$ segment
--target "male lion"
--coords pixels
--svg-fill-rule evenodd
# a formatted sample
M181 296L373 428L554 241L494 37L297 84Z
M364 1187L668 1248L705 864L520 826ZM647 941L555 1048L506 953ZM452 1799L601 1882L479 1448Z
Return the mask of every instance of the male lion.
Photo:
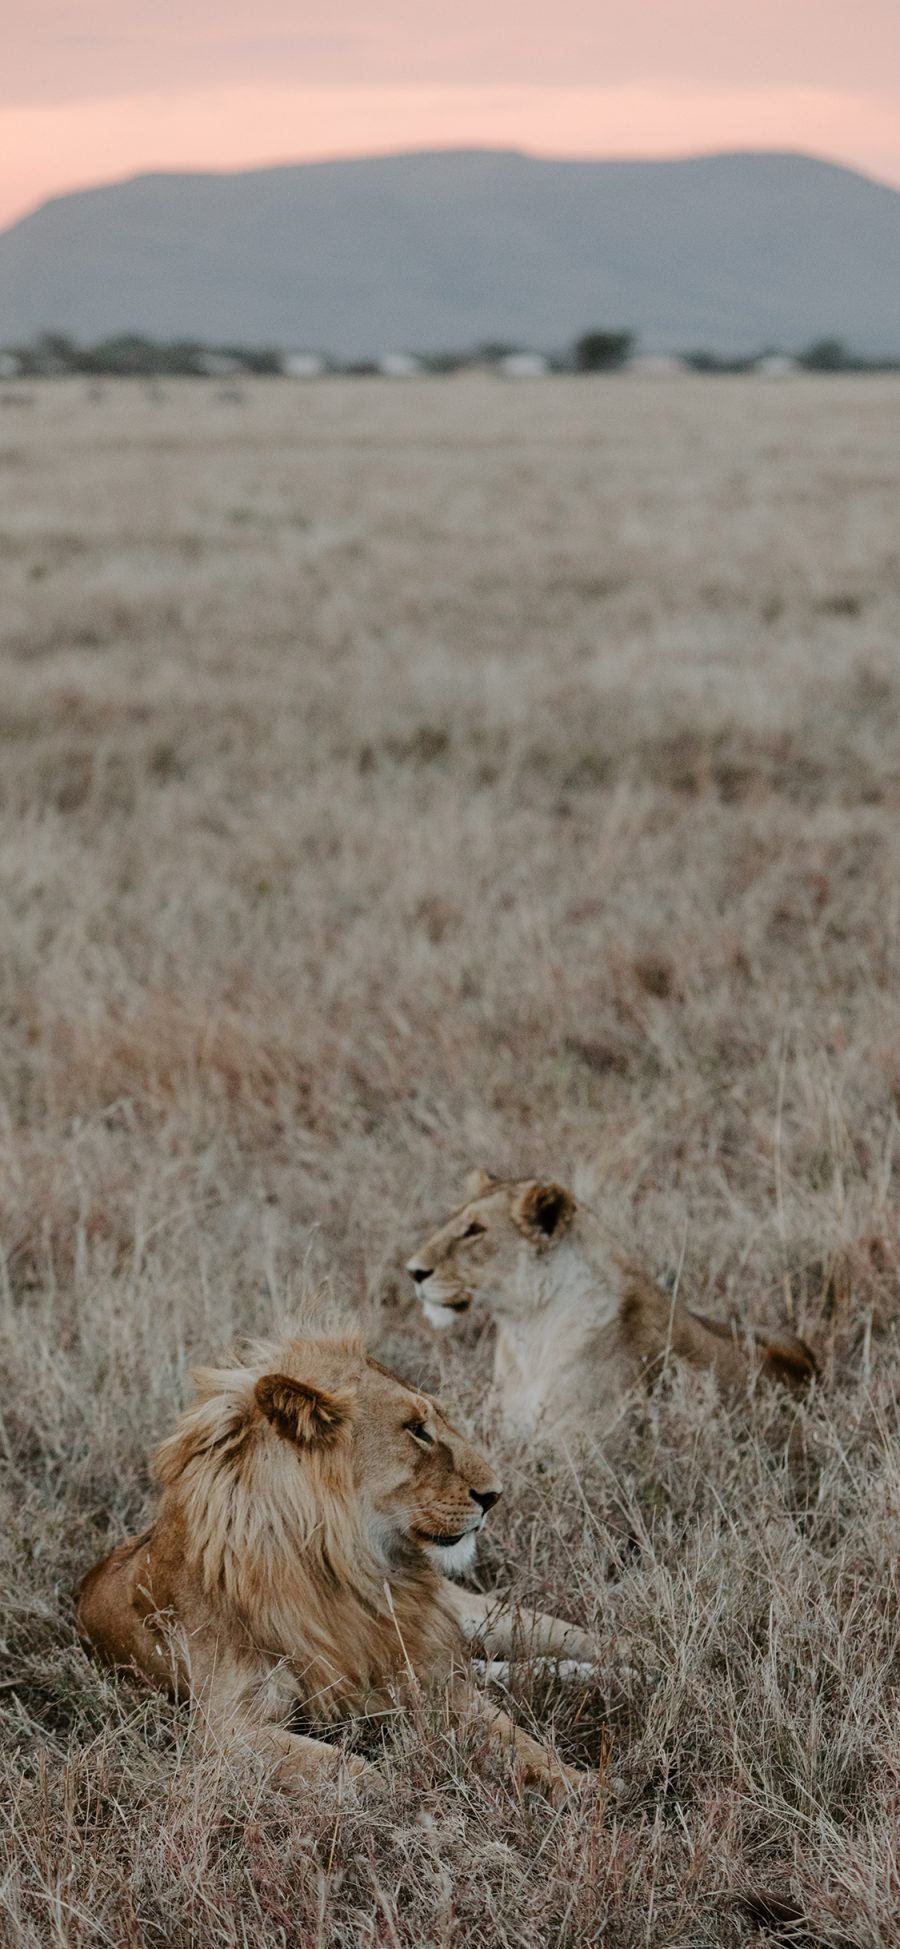
M695 1367L711 1368L728 1389L745 1382L753 1370L754 1352L729 1326L693 1313L676 1297L669 1296L630 1258L598 1218L559 1183L538 1179L500 1180L478 1171L468 1181L469 1198L407 1262L426 1315L433 1325L447 1327L479 1297L496 1323L494 1385L503 1417L513 1433L527 1436L539 1429L552 1443L586 1435L599 1442L609 1438L635 1388L657 1372L671 1352ZM762 1373L799 1386L817 1371L811 1350L792 1333L755 1330L752 1338Z
M316 1768L340 1762L335 1746L288 1728L292 1716L319 1727L389 1710L409 1686L447 1683L456 1710L479 1712L531 1781L556 1795L579 1778L466 1682L466 1639L477 1635L489 1651L511 1650L515 1620L490 1598L455 1588L441 1572L470 1564L477 1533L501 1489L493 1470L453 1427L437 1403L381 1367L352 1335L253 1344L242 1365L196 1372L196 1397L155 1457L163 1498L152 1528L124 1542L87 1574L77 1596L80 1633L105 1660L199 1703L199 1721L221 1745L263 1753L286 1786L299 1789ZM553 1618L526 1614L525 1629L539 1652L591 1655L584 1633ZM359 1758L346 1762L355 1775L372 1770Z

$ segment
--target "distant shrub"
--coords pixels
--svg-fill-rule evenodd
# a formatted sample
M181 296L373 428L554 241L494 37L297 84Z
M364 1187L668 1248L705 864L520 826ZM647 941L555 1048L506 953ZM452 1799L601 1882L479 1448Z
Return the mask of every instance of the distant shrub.
M592 372L617 369L626 363L634 348L634 335L628 330L616 331L593 329L581 335L575 343L573 350L575 367L581 372Z
M439 347L429 350L418 349L414 356L421 371L426 374L441 376L452 375L471 367L478 359L478 354L470 347Z
M807 369L819 371L832 371L852 369L859 362L854 359L843 341L835 337L824 337L814 341L802 352L798 355L798 363Z
M75 369L95 375L117 376L150 375L160 372L162 348L140 334L121 334L84 349L76 355Z
M758 362L758 354L728 357L707 350L699 349L682 354L682 361L688 368L696 372L706 374L740 374L752 370Z
M16 360L20 374L27 377L60 375L75 369L74 361L77 357L77 347L74 341L65 334L54 331L47 331L36 336L30 343L5 347L5 351Z

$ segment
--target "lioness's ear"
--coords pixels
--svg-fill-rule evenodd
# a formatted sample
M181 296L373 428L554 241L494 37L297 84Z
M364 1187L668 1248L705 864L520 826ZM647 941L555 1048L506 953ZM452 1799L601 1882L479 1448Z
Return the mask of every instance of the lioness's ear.
M513 1203L511 1214L513 1221L526 1238L538 1249L545 1249L557 1242L570 1224L576 1209L575 1200L566 1188L554 1182L535 1180L524 1186Z
M784 1332L774 1336L763 1335L758 1342L762 1356L762 1362L765 1373L791 1387L798 1389L807 1386L818 1375L818 1367L814 1354L805 1341L789 1332Z
M465 1188L468 1200L473 1200L486 1195L492 1187L496 1185L498 1180L485 1170L478 1168L472 1170L466 1175Z
M341 1437L350 1419L354 1397L350 1391L332 1392L281 1374L268 1374L256 1381L254 1392L257 1405L280 1435L302 1447L333 1446Z

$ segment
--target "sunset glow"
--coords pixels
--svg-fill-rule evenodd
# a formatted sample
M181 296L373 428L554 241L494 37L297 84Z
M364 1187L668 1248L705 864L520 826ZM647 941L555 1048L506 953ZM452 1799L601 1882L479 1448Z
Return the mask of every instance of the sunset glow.
M123 1L37 0L8 31L0 80L0 222L7 222L50 195L150 169L230 169L270 163L426 147L513 146L548 155L661 156L724 148L799 149L843 161L900 186L900 39L888 0L861 0L849 28L844 0L760 0L740 15L720 0L643 0L623 24L609 7L568 0L553 8L500 0L481 8L462 0L450 26L433 22L408 0L388 0L378 11L356 4L331 12L312 0L300 24L286 0L264 0L251 11L244 0L161 1L149 20L145 8Z

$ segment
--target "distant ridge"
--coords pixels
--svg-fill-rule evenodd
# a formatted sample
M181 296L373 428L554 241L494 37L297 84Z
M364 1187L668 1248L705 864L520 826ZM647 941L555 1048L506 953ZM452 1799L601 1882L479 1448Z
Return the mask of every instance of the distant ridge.
M705 347L736 354L768 344L794 351L819 335L840 336L865 355L900 353L900 193L849 169L799 154L736 153L660 162L545 160L510 151L462 150L294 165L230 174L154 174L53 199L0 234L0 345L51 328L92 339L121 330L321 348L360 359L387 349L455 349L490 339L554 349L590 325L633 327L647 351Z

